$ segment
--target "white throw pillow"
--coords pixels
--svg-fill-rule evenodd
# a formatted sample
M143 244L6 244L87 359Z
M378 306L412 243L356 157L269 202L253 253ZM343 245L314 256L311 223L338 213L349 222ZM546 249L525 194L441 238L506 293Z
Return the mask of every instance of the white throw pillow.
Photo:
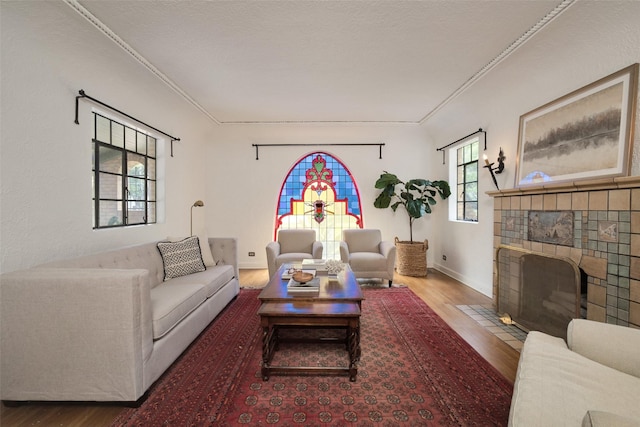
M200 249L199 240L197 236L193 236L176 242L158 242L157 246L163 259L164 271L165 275L164 280L168 280L172 278L179 277L198 272L201 272L206 270L202 257Z
M202 231L202 232L198 233L199 241L203 260L206 267L211 267L217 265L213 257L210 245L209 246L208 236L206 232Z

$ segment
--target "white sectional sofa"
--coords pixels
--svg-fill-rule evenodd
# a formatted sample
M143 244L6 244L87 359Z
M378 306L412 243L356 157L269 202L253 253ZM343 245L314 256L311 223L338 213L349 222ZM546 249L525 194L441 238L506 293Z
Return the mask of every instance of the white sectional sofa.
M515 427L536 426L544 427L551 426L618 426L640 426L640 330L576 318L570 322L567 331L567 341L539 332L529 332L522 350L515 382L508 425Z
M5 404L20 401L109 401L140 402L149 388L203 330L239 292L237 253L237 241L232 238L208 238L211 259L204 271L165 280L165 266L156 242L48 264L0 276L1 325L0 354L0 395Z

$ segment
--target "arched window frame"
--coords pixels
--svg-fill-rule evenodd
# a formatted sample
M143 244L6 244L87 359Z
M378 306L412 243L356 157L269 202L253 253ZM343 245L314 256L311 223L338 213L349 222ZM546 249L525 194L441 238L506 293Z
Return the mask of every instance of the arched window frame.
M332 192L331 200L336 204L344 204L344 216L351 218L346 222L348 226L338 228L341 230L347 228L363 228L364 224L360 195L357 183L347 166L336 156L330 153L322 151L313 151L300 157L288 171L280 187L275 215L274 240L287 217L294 215L295 210L294 205L304 203L309 210L304 212L304 216L313 217L313 221L308 221L314 227L299 227L303 228L314 228L320 234L320 225L325 219L322 215L333 215L327 206L316 206L314 202L305 201L304 196L309 191L328 191ZM325 243L325 254L334 257L338 257L336 242L340 240L335 238L330 241L335 246L332 251ZM323 167L319 169L323 159L324 161ZM349 191L353 194L343 194ZM325 240L320 235L319 240ZM289 185L294 188L287 188ZM333 234L335 236L335 226ZM345 222L341 222L342 226Z

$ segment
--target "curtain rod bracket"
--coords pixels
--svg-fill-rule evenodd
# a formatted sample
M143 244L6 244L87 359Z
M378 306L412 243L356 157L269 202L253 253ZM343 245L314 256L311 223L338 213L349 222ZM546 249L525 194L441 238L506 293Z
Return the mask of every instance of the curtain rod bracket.
M170 157L174 157L173 148L173 143L176 141L180 141L180 139L171 139L170 144Z
M444 149L445 149L478 133L484 133L485 137L484 145L485 144L484 150L486 151L486 131L479 127L478 131L473 132L461 138L460 138L453 142L441 147L436 149L436 151L442 151L443 157L443 166L445 163L445 154Z
M80 88L79 95L75 97L75 118L74 123L79 125L79 98L86 98L102 106L118 113L161 134L166 136L170 138L171 150L171 157L173 157L173 141L180 141L180 138L175 137L156 128L138 119L115 108L86 94L84 90Z

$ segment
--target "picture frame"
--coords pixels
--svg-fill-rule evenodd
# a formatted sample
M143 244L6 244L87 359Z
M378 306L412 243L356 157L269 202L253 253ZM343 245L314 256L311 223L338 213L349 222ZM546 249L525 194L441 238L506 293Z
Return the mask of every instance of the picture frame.
M520 117L515 187L541 185L546 182L559 182L629 175L638 90L638 74L639 64L636 63L526 113Z

